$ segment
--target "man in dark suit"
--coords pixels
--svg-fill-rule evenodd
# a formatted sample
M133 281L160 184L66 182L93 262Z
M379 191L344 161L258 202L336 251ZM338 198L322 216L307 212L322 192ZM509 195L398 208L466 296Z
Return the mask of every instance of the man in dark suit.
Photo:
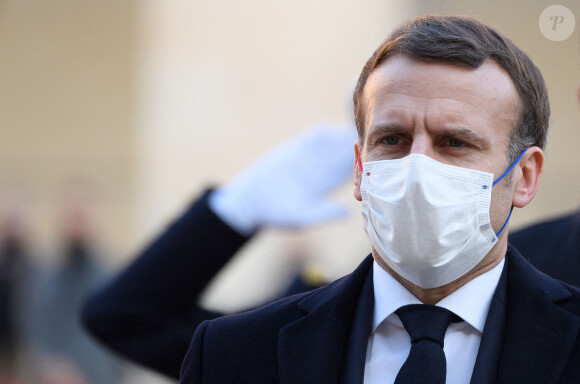
M354 96L355 115L359 137L355 146L354 195L362 204L364 226L373 251L353 273L318 290L284 299L254 311L203 322L198 328L182 367L180 383L436 383L580 383L580 291L535 271L507 241L507 225L513 207L524 208L534 197L542 169L549 116L549 106L543 77L527 55L501 34L469 17L431 16L414 19L394 31L372 56L363 69ZM432 336L416 336L417 329ZM446 323L435 331L435 323Z
M509 242L519 250L534 267L554 278L580 288L580 210L571 213L529 226L510 234Z

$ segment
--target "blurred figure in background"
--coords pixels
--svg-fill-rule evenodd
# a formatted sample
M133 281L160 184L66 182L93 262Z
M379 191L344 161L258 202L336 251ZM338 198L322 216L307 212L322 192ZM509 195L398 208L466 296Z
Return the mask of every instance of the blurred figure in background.
M13 190L2 190L2 195L0 199L0 384L12 383L16 376L18 359L21 341L17 331L17 317L19 294L29 263L28 255L29 251L29 231L25 209L25 205L22 199L22 195Z
M259 230L269 227L286 228L303 228L343 217L347 212L346 208L329 198L330 193L352 177L352 149L357 136L354 127L341 127L319 124L295 138L269 151L240 173L233 181L216 190L209 190L189 207L186 212L150 245L127 269L90 299L83 312L85 325L95 336L115 350L132 360L175 379L179 377L181 364L197 325L202 322L225 314L205 309L199 303L200 295L216 275ZM325 283L317 274L309 271L295 279L283 296L316 288Z
M532 225L513 233L508 241L528 257L531 264L541 271L563 282L580 287L580 210L572 213Z
M60 249L57 262L54 266L39 269L29 287L32 291L37 307L32 309L32 322L28 325L37 355L35 379L43 383L106 384L119 383L121 373L119 361L110 353L100 346L83 330L79 321L79 313L86 295L104 282L109 274L102 264L97 246L97 229L95 223L96 206L93 196L95 192L82 183L74 182L64 188L58 214L60 237Z
M41 364L39 376L37 380L39 384L90 384L90 383L82 372L68 359L50 358Z

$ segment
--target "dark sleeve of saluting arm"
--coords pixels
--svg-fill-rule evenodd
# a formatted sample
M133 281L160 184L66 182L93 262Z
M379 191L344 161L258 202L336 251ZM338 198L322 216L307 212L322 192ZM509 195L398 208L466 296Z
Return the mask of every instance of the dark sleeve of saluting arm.
M213 278L249 238L241 235L229 227L209 209L207 200L211 192L207 192L196 202L140 255L132 264L110 283L90 297L83 310L82 319L86 328L103 343L120 354L140 364L174 378L179 378L180 368L196 328L203 321L223 315L206 310L198 306L199 296Z

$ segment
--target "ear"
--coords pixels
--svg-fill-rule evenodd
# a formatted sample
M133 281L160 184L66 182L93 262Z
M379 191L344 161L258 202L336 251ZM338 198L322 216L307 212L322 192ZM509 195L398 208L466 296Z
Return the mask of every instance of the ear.
M520 161L521 175L515 182L513 199L512 203L514 207L522 208L531 202L536 193L538 187L540 176L542 172L544 163L544 155L542 150L538 147L532 146L534 147L529 147L525 154Z
M354 146L355 158L353 170L353 177L354 191L353 191L355 199L362 202L362 196L360 191L360 187L362 178L362 174L361 169L362 169L361 156L361 150L360 145L357 139Z

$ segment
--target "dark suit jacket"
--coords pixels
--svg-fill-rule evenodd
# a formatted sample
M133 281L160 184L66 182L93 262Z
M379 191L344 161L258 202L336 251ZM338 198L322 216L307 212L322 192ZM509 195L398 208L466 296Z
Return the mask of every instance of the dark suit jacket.
M360 306L373 292L369 283L372 260L369 256L353 273L315 291L286 298L257 310L204 322L199 326L182 367L181 384L204 383L280 383L284 384L317 383L361 383L364 370L364 353L370 330L370 315L372 302ZM487 382L508 383L580 383L580 290L552 279L530 266L511 246L507 254L503 282L496 292L486 324L475 370L488 375ZM486 382L485 378L478 377L471 382ZM478 366L496 367L488 372ZM488 348L495 343L488 341L496 339L496 348Z
M580 287L580 210L573 213L534 225L509 234L509 242L515 246L536 268L561 281Z

